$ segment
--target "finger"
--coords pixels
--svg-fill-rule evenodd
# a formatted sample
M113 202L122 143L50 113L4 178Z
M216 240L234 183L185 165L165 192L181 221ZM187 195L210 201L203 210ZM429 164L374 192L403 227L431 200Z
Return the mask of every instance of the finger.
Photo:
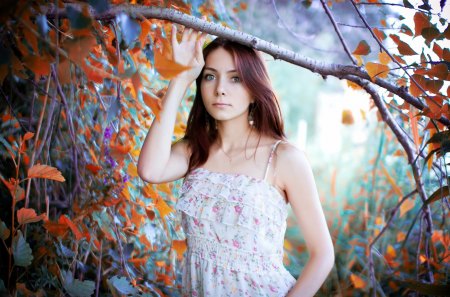
M198 62L202 63L204 62L203 51L202 49L203 43L202 39L198 39L196 42L196 46L195 57Z
M188 39L190 32L188 32L192 29L187 29L185 26L182 37L182 42L185 42L187 39L188 41Z
M172 33L171 39L172 43L172 47L178 44L177 37L177 29L175 25L176 24L172 24L172 30L171 35Z

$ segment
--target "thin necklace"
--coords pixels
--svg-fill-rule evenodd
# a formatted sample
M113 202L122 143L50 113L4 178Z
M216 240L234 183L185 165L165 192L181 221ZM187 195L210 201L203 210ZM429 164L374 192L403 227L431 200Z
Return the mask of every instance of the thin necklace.
M245 159L248 160L250 159L248 158L247 158L246 154L246 150L250 134L251 134L252 128L251 128L248 134L245 146L243 150L245 155ZM226 155L229 160L229 163L231 163L233 157L226 153L224 149L223 149L221 145L219 145L220 150ZM241 154L242 153L239 153L234 156L235 157Z

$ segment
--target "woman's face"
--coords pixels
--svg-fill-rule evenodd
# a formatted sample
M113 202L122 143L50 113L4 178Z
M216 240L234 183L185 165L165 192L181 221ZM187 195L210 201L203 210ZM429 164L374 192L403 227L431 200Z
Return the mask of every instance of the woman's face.
M201 93L204 105L208 113L215 119L219 121L227 121L242 117L247 119L248 113L248 105L254 101L249 92L245 87L240 78L235 65L233 57L230 53L223 48L217 48L210 53L206 60L201 82Z

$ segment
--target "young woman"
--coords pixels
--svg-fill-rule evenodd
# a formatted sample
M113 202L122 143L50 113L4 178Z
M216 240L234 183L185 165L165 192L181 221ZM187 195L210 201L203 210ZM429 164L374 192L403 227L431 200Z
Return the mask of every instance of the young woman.
M159 121L154 121L143 144L138 163L138 173L143 180L152 183L170 182L185 177L176 209L182 213L182 225L187 238L187 251L183 269L182 296L313 296L323 283L334 264L334 250L316 188L312 172L304 153L286 141L279 107L261 56L254 49L220 38L215 39L202 51L205 35L191 30L184 30L181 42L177 41L175 25L172 34L173 60L190 68L171 80L164 99ZM310 257L299 278L295 280L283 265L283 247L288 207L290 203L304 237ZM171 140L178 108L187 88L196 79L197 90L184 138L172 145Z

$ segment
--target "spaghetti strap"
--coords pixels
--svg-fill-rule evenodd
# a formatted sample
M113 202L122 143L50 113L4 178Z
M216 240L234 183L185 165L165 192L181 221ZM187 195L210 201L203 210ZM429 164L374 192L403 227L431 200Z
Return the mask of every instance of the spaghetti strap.
M264 180L266 180L269 168L270 168L270 165L273 158L273 155L278 145L282 140L278 140L272 147L269 158L267 163L265 172L264 176Z

